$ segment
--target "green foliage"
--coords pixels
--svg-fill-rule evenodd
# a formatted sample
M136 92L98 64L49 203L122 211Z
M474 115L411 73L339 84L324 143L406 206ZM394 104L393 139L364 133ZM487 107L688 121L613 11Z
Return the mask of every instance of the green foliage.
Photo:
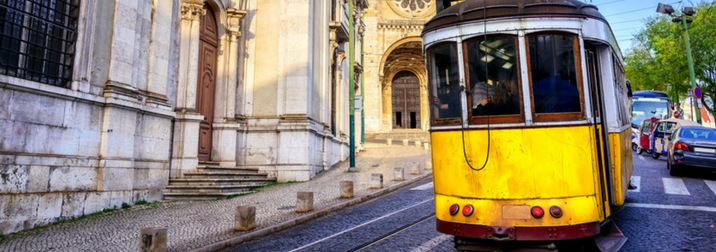
M145 200L140 200L136 202L136 205L143 205L149 203Z
M131 207L128 203L124 202L122 204L122 209L126 209Z
M685 35L682 23L673 23L671 17L660 15L647 21L646 27L636 36L637 42L625 55L625 72L634 90L658 90L667 91L671 97L677 100L684 99L691 84L689 75ZM687 24L694 65L696 82L702 89L708 110L714 113L715 109L712 102L716 99L716 7L716 3L702 3L694 7L696 15L691 17L694 22Z

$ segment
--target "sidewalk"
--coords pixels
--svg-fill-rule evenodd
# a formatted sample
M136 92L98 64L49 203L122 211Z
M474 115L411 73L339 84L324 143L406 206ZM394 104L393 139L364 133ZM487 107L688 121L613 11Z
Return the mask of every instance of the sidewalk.
M356 164L357 172L347 172L349 165L348 161L340 162L328 170L320 173L310 181L295 183L284 183L263 188L254 193L229 199L206 201L161 201L93 215L7 236L0 243L0 251L139 251L140 229L147 227L167 227L167 251L213 251L265 235L328 214L332 212L379 196L396 190L431 176L432 170L424 170L424 161L430 158L430 152L414 146L388 146L383 143L367 143L365 151L357 153ZM241 205L256 206L256 229L244 232L233 231L236 207ZM314 210L306 213L296 213L296 192L314 192ZM341 199L339 182L348 180L354 182L354 199ZM383 189L370 189L372 173L383 173ZM404 181L393 181L395 166L404 168ZM419 176L411 174L411 166L416 161L421 167Z

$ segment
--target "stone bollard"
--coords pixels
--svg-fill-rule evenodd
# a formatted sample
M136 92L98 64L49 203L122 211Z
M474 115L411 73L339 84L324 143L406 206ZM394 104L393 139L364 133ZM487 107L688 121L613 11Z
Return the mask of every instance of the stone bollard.
M424 162L424 169L427 170L431 170L432 168L432 163L431 159L426 159Z
M387 140L386 138L386 144L389 146L393 145L392 144L392 139L388 138Z
M234 230L241 231L246 231L254 229L256 226L256 221L255 216L256 210L255 206L238 206L237 211L235 215Z
M396 181L400 181L404 180L404 169L402 168L397 167L395 168L394 169L394 180Z
M313 209L313 205L314 197L313 192L297 192L296 212L305 212L312 211Z
M404 139L403 142L403 146L408 146L409 139L408 141L408 139Z
M428 151L430 150L429 143L424 143L423 146L424 144L424 148L427 152Z
M415 141L415 147L420 148L421 148L421 141Z
M383 174L377 173L373 173L371 176L371 188L374 189L378 189L383 187Z
M140 251L145 252L165 252L167 249L167 227L150 227L148 228L142 228L140 232Z
M353 198L354 196L354 192L353 181L340 181L340 192L341 198Z
M413 162L411 166L411 174L417 175L421 173L420 170L420 166L419 162Z

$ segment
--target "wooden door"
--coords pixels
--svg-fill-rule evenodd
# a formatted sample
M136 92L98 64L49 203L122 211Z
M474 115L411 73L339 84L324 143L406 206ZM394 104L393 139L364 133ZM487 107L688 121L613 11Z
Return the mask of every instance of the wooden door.
M393 128L420 128L420 93L419 80L412 72L402 71L395 75L391 84L392 98L392 106Z
M197 112L205 117L200 123L198 149L198 157L200 161L207 161L211 160L212 144L212 126L214 114L214 103L216 79L217 52L218 44L218 35L216 21L214 14L210 7L204 5L207 14L201 18L200 25L201 23L199 50L199 57L197 85Z

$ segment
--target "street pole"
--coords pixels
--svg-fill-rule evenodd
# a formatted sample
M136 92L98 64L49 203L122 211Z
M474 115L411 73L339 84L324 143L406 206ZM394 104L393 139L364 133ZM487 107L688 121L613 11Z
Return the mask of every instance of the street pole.
M683 12L682 15L681 21L684 31L685 40L686 46L686 51L690 78L691 90L692 94L696 90L695 73L694 68L694 64L691 51L690 40L687 25L687 18L685 18ZM695 117L698 124L701 124L701 118L700 111L698 105L698 101L692 101L692 108L694 105L698 106L694 109L695 111ZM695 94L692 98L693 99L695 98Z
M354 74L354 56L355 52L354 43L354 30L353 5L353 0L348 0L348 9L349 27L348 31L349 41L349 54L348 58L349 74L349 136L350 162L349 171L353 172L357 171L355 164L355 111L354 113L355 106L354 95L355 97L354 85L355 81Z

